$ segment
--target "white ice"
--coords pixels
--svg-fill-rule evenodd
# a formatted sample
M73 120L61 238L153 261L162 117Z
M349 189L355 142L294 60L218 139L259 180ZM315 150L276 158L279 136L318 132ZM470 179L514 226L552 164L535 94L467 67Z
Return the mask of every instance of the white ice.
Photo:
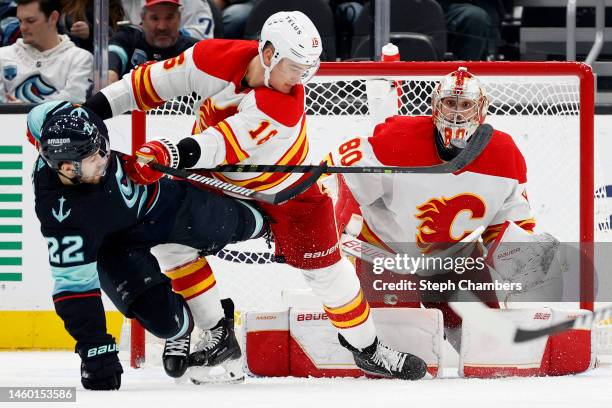
M0 352L0 387L51 386L77 386L77 403L0 403L1 407L91 407L118 408L123 407L142 408L165 407L179 408L184 407L211 408L227 407L340 408L348 407L427 408L433 407L540 408L608 408L612 407L612 366L606 365L586 373L572 376L539 378L472 379L457 378L449 368L443 373L448 378L410 382L395 380L350 379L346 378L325 379L303 378L249 378L242 384L193 385L189 383L178 384L164 374L161 368L134 369L124 366L121 391L95 392L83 390L79 380L79 357L71 352Z

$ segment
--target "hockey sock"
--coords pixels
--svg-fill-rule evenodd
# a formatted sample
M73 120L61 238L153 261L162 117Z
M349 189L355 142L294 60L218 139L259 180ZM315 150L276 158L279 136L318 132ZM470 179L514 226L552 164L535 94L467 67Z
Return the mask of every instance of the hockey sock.
M223 310L221 306L219 293L213 273L205 258L199 256L197 249L179 244L163 244L150 249L158 260L161 268L168 277L172 279L173 289L184 297L192 313L195 325L202 329L207 329L215 325L223 316Z
M304 276L316 295L321 299L326 313L331 322L341 335L355 348L362 349L373 344L376 337L374 324L370 314L370 306L365 298L353 266L348 259L342 258L338 263L324 268L303 271Z
M166 275L172 279L172 284L174 291L183 296L192 312L196 326L202 329L207 329L213 326L225 315L221 306L219 293L214 275L210 266L204 257L198 257L187 263L172 269L165 271Z

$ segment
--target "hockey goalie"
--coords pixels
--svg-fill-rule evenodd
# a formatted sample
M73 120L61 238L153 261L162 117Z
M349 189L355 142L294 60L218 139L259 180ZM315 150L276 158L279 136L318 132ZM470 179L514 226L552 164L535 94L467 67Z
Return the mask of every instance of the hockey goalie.
M454 173L428 174L345 174L334 187L333 179L328 181L330 191L348 189L358 204L360 214L353 217L353 226L360 239L394 254L402 254L417 261L443 260L428 267L392 274L373 270L373 265L357 260L357 269L370 302L377 307L400 306L435 308L442 311L446 338L459 353L461 374L478 376L563 374L582 371L590 367L590 331L572 332L537 343L517 346L511 340L491 337L495 329L484 330L475 317L457 315L462 300L478 300L493 308L514 306L500 313L523 324L548 324L551 320L567 318L568 312L547 308L533 309L521 302L548 302L561 300L563 274L566 267L559 242L548 233L534 233L535 222L530 207L526 188L527 170L524 158L510 135L498 130L484 131L489 101L479 80L465 68L461 67L442 79L432 92L432 116L392 116L376 127L371 137L348 139L329 155L329 163L338 166L432 166L451 161L465 150L484 143L485 147L462 169ZM465 243L466 238L481 226L485 227L483 235ZM457 308L448 307L456 301Z

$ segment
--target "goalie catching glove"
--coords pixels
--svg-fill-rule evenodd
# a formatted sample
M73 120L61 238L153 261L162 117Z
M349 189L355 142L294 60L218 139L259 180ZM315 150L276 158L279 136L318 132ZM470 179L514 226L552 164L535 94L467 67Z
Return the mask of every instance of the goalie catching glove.
M159 180L164 174L150 167L149 163L155 162L168 167L178 168L179 160L179 152L177 146L169 140L162 138L145 143L137 149L133 156L129 157L125 164L125 170L128 175L135 183L146 185L151 184Z
M118 358L118 348L113 338L105 343L77 343L76 351L81 358L81 381L84 388L90 390L118 390L121 385L121 375L123 371L122 367Z
M486 260L493 280L500 282L507 282L516 284L512 290L497 290L497 297L501 303L525 301L529 302L542 301L551 302L560 301L563 293L563 276L567 269L568 263L565 252L557 239L547 233L536 234L527 232L513 222L507 220L495 241L490 245Z

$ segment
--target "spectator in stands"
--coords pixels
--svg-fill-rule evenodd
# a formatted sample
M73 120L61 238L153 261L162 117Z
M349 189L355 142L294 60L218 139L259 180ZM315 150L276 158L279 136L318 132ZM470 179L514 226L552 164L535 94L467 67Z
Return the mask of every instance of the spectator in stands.
M200 39L213 38L214 28L214 24L213 15L210 4L205 0L182 0L182 4L180 24L180 35ZM145 4L145 0L122 0L123 6L131 23L135 25L140 25L142 20L141 12Z
M482 60L494 58L501 43L501 18L504 14L503 3L499 0L437 0L444 10L449 40L448 49L453 53L455 58L461 60Z
M158 61L167 59L177 56L182 52L195 44L199 40L179 35L180 12L181 0L147 0L142 9L142 27L130 25L121 28L111 39L109 43L109 83L113 83L136 66L147 61Z
M244 31L249 15L255 3L259 0L213 0L214 5L220 10L222 11L223 27L224 37L230 39L239 39L243 38Z
M72 41L78 46L87 50L93 53L93 27L92 22L94 19L94 0L62 0L62 7L63 13L60 20L60 24L69 36ZM109 36L117 30L119 22L126 19L124 10L121 4L121 0L108 0L109 14Z
M93 58L91 53L79 48L65 35L58 35L57 23L60 16L61 8L59 0L17 0L17 16L23 38L18 40L12 45L0 48L0 70L2 77L0 88L0 102L21 102L38 103L43 101L60 99L75 102L84 102L92 85Z
M15 0L0 0L0 47L12 44L20 37L19 22L16 16L16 11L17 5Z

